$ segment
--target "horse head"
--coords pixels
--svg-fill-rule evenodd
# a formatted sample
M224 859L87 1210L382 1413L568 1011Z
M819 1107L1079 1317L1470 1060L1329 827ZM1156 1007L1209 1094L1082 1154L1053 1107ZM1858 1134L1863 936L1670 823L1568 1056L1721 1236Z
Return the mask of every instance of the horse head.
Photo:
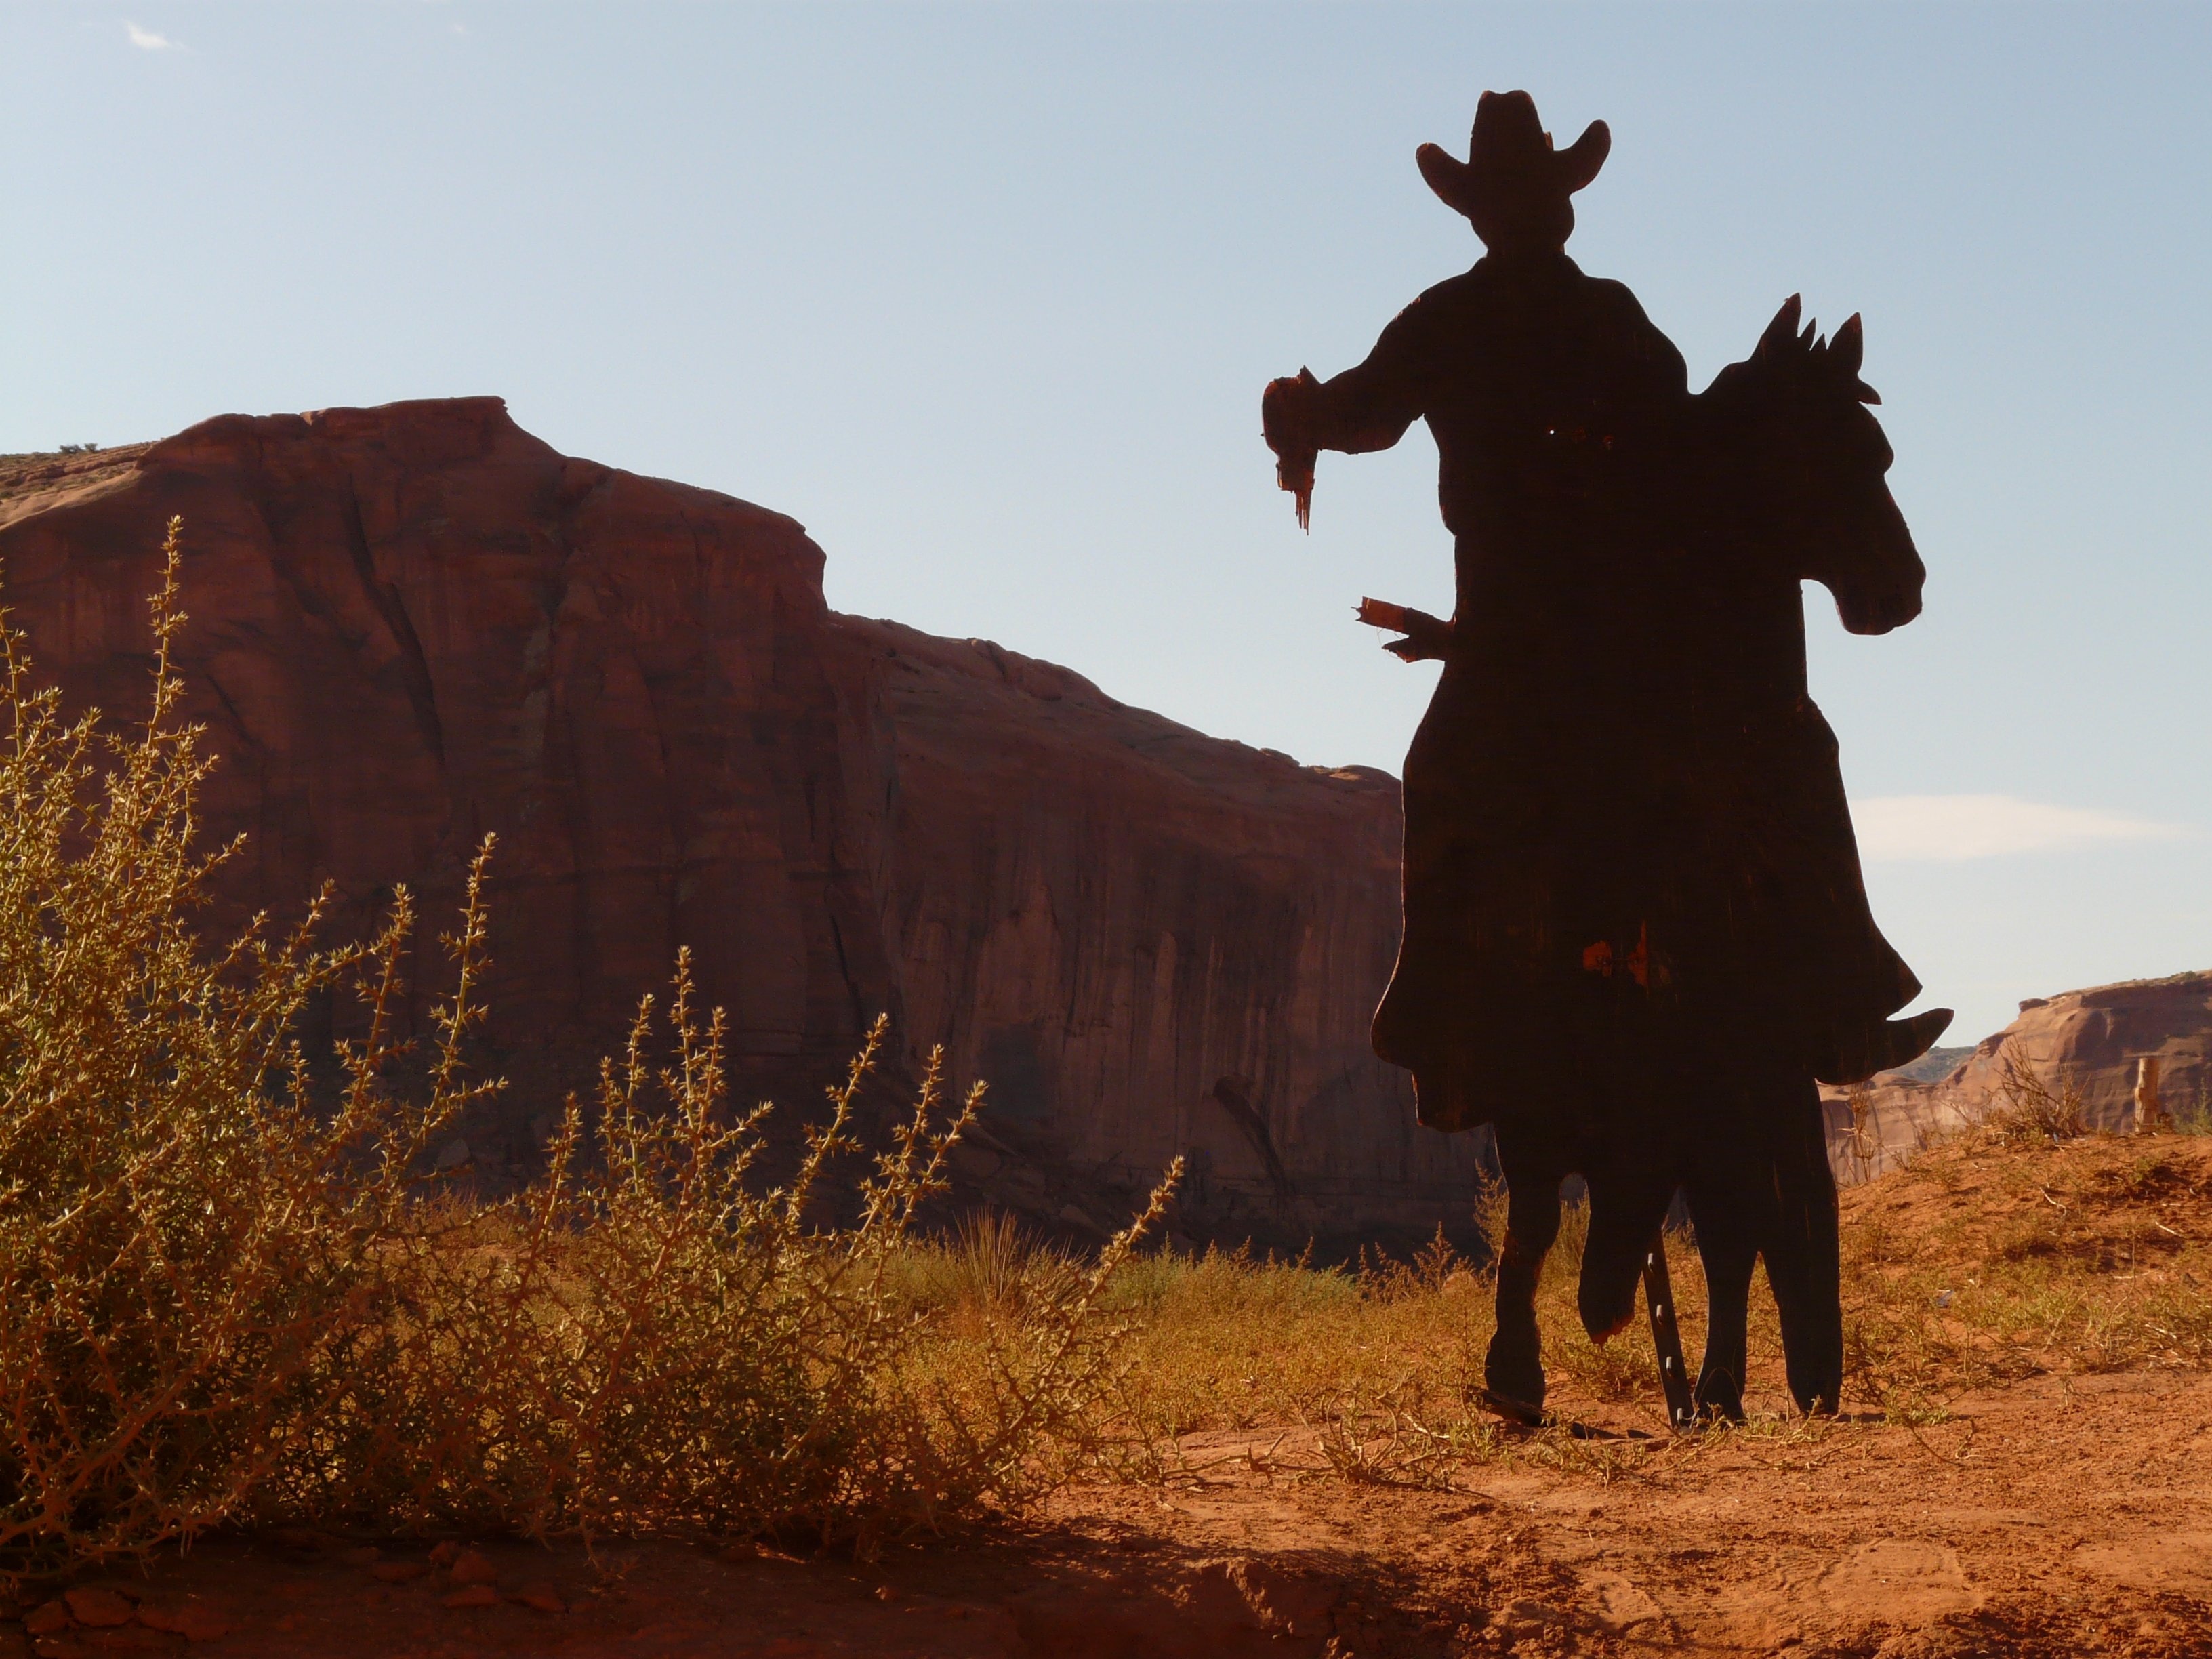
M1869 405L1880 398L1859 376L1864 344L1861 320L1856 313L1828 339L1818 338L1814 324L1799 328L1801 301L1793 295L1770 324L1750 359L1723 370L1709 392L1735 451L1732 472L1752 514L1749 532L1786 550L1799 575L1828 586L1847 630L1876 635L1909 622L1919 613L1925 570L1885 477L1894 454Z

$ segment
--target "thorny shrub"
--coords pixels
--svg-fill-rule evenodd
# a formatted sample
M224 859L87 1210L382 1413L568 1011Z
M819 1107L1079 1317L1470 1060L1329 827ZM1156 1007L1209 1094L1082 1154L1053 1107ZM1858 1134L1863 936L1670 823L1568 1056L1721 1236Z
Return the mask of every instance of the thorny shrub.
M2084 1096L2071 1070L2061 1066L2055 1088L2008 1047L2002 1053L2002 1073L1997 1090L2002 1103L1991 1120L2005 1139L2014 1144L2073 1139L2087 1133Z
M848 1131L857 1096L887 1031L878 1019L787 1187L756 1190L766 1107L727 1118L719 1011L701 1025L692 1010L688 961L679 961L671 1011L674 1063L649 1066L650 1005L641 1007L624 1059L603 1068L595 1154L573 1100L542 1180L513 1200L427 1212L386 1243L386 1277L399 1297L356 1339L341 1443L294 1468L298 1510L386 1526L518 1527L534 1534L629 1532L708 1537L799 1536L876 1548L891 1537L1024 1504L1060 1480L1091 1432L1091 1403L1110 1373L1118 1328L1094 1315L1103 1286L1165 1204L1166 1192L1091 1266L1033 1282L1022 1316L967 1333L962 1366L933 1364L948 1336L911 1309L901 1289L918 1206L945 1187L944 1159L981 1104L980 1086L944 1121L940 1059L933 1056L910 1115L858 1185L858 1220L831 1229L810 1221L830 1159L859 1148Z
M149 721L125 735L102 734L94 716L66 721L53 690L33 691L19 637L2 628L6 729L0 732L0 1569L42 1559L98 1556L203 1526L234 1510L290 1453L283 1425L314 1413L330 1346L366 1308L375 1240L392 1228L428 1115L396 1116L383 1096L355 1094L333 1117L310 1109L306 1064L290 1034L304 1003L354 959L310 948L317 908L293 933L273 939L259 921L210 961L186 924L207 872L227 854L194 849L193 793L210 769L193 729L173 725L178 527L171 525L165 586L154 599L155 689Z
M457 933L455 991L434 1010L426 1098L390 1086L410 900L366 945L318 951L319 902L289 934L259 919L211 957L190 927L210 872L235 849L198 850L194 795L214 763L175 712L180 524L171 521L154 615L151 715L121 734L64 716L55 691L33 690L19 635L0 634L0 1577L96 1560L237 1521L817 1537L870 1550L894 1535L1023 1504L1084 1455L1119 1333L1100 1308L1104 1287L1164 1205L1167 1190L1091 1264L1036 1285L1018 1319L971 1332L956 1368L931 1360L933 1330L893 1282L920 1205L944 1186L944 1158L977 1109L980 1086L948 1120L934 1059L911 1113L857 1184L857 1223L812 1222L831 1160L855 1151L852 1109L884 1036L878 1021L785 1187L756 1190L767 1108L729 1114L720 1015L696 1016L686 962L678 963L666 1066L652 1063L649 999L621 1060L604 1066L594 1125L572 1100L543 1179L503 1202L434 1194L426 1149L460 1110L501 1085L469 1079L461 1062L483 963L485 842L472 867ZM295 1029L312 995L349 981L365 1004L366 1037L340 1046L337 1097L319 1099Z

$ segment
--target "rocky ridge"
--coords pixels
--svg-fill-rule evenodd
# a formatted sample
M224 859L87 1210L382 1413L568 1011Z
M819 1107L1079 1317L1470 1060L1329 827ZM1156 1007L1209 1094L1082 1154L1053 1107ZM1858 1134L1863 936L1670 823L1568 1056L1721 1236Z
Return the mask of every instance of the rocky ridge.
M2131 1130L2136 1125L2135 1091L2140 1061L2148 1056L2160 1061L2160 1098L2169 1115L2200 1120L2212 1106L2212 971L2090 988L2025 1000L2014 1023L1984 1039L1945 1075L1930 1079L1911 1076L1908 1069L1880 1075L1862 1091L1825 1088L1832 1159L1841 1180L1861 1180L1900 1164L1921 1146L2011 1105L2015 1067L2057 1096L2077 1092L2084 1127L2109 1132ZM1860 1095L1861 1126L1854 1139L1851 1098Z

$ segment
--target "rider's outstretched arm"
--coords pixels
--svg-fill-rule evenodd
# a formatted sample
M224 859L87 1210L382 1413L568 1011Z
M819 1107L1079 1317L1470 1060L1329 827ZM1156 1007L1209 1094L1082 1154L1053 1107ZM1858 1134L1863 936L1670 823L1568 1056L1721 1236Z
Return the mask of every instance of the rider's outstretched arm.
M1418 344L1423 320L1419 301L1388 325L1365 362L1324 382L1308 371L1269 383L1262 399L1263 434L1278 459L1279 483L1298 495L1300 521L1305 522L1315 457L1323 448L1356 454L1393 447L1425 409L1424 374L1430 356Z

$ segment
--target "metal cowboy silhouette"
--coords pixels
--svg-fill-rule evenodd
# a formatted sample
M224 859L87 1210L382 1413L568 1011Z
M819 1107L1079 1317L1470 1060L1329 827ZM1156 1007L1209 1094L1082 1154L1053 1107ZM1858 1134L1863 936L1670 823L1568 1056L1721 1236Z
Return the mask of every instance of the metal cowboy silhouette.
M1266 388L1263 429L1304 523L1317 452L1380 450L1425 418L1439 448L1442 516L1455 538L1456 610L1449 623L1370 601L1362 618L1407 632L1389 648L1445 665L1405 764L1404 933L1395 974L1374 1020L1376 1052L1413 1072L1421 1121L1443 1131L1492 1124L1511 1196L1486 1382L1506 1407L1540 1407L1545 1389L1534 1314L1535 1273L1558 1230L1559 1180L1580 1172L1591 1195L1580 1312L1600 1340L1627 1323L1654 1236L1678 1188L1690 1198L1713 1306L1697 1408L1739 1414L1749 1273L1764 1255L1783 1316L1791 1387L1803 1407L1834 1408L1841 1371L1835 1204L1814 1079L1854 1080L1925 1052L1949 1012L1891 1019L1920 989L1869 915L1832 734L1806 692L1801 580L1826 582L1853 632L1882 633L1917 614L1923 569L1882 476L1891 459L1861 381L1857 319L1826 342L1799 330L1793 299L1749 358L1692 398L1683 359L1622 284L1585 276L1563 250L1575 222L1571 197L1595 177L1610 146L1602 122L1556 150L1526 93L1484 94L1464 163L1429 144L1417 154L1423 177L1487 245L1474 267L1427 290L1387 326L1366 362L1324 383L1305 372Z

